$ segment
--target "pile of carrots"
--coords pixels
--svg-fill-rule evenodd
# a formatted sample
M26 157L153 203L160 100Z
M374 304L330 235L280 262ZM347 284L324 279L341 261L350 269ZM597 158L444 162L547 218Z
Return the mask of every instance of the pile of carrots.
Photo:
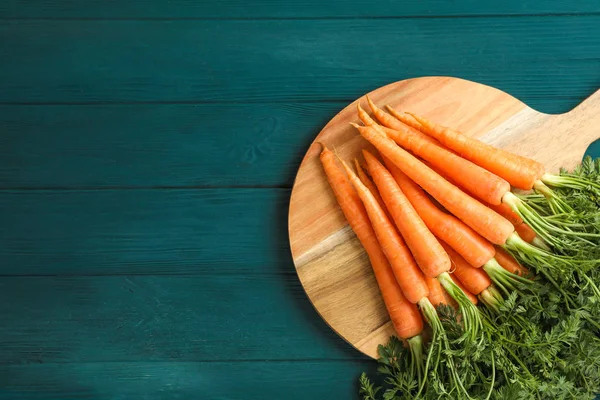
M523 202L511 192L511 187L526 190L542 187L541 179L547 175L542 163L493 147L453 129L439 125L419 115L401 112L387 105L387 112L377 106L367 97L371 115L358 104L357 115L362 124L352 123L358 133L376 149L377 153L362 150L364 163L355 160L342 160L323 143L320 160L335 197L349 224L367 253L387 311L399 338L404 340L415 360L413 372L418 383L418 394L423 391L429 370L435 369L452 345L463 342L465 346L477 344L485 329L486 321L478 310L478 302L497 312L504 298L516 291L526 290L532 284L531 273L512 256L524 252L544 260L557 260L563 256L552 254L550 247L522 217ZM452 344L445 333L437 311L441 305L456 309L465 333ZM424 365L419 363L424 351L423 332L427 324L432 328L434 338ZM460 388L460 379L449 358L450 380Z

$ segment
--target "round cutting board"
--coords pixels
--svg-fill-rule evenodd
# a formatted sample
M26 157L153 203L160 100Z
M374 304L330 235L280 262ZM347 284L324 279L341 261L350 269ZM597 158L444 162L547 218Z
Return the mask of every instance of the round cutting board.
M345 219L329 186L319 160L320 146L313 142L300 165L292 192L289 211L289 237L293 259L300 280L310 300L321 317L344 339L364 354L377 359L377 344L384 344L395 333L386 311L367 256ZM381 108L388 104L400 111L413 112L491 144L543 162L549 172L556 172L561 167L571 168L580 162L587 146L600 136L600 90L569 113L557 115L539 113L508 94L492 87L452 77L426 77L395 82L367 94ZM349 123L360 121L356 113L356 103L360 101L365 110L369 110L365 98L361 98L346 107L327 124L315 139L334 149L343 160L351 161L357 156L362 162L361 149L372 148Z

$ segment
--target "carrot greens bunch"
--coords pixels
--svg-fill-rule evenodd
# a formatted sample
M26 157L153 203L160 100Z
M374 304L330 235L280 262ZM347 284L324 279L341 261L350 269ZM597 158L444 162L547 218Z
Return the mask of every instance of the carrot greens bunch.
M359 378L360 394L364 400L445 399L592 399L600 389L600 209L600 162L588 159L572 172L563 171L558 175L548 174L541 163L496 148L414 114L402 113L388 106L387 113L367 98L373 118L358 104L357 114L364 125L352 124L377 152L363 150L364 165L354 158L355 171L323 145L320 158L334 194L346 218L368 255L385 305L398 336L379 346L379 370L383 382L376 384L364 374Z

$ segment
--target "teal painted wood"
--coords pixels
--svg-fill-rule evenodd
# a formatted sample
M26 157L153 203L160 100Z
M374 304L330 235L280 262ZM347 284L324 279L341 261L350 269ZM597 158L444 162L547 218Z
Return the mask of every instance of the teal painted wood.
M39 275L74 274L78 275L135 274L204 274L209 273L254 275L259 274L295 274L290 253L287 232L287 217L290 191L286 189L217 189L213 190L114 190L92 191L0 191L0 261L0 275Z
M600 25L600 15L580 16L506 18L390 19L239 21L4 21L0 26L0 59L8 61L0 63L0 102L95 102L100 101L191 102L324 101L353 99L384 84L409 77L441 74L461 77L500 87L517 97L552 97L588 94L599 86L600 55L600 35L594 35Z
M0 106L0 188L75 188L231 186L291 187L296 171L306 149L323 126L348 103L344 102L318 103L218 104L104 105ZM582 98L529 98L523 99L536 109L546 112L565 112L581 102ZM584 97L591 88L586 93L575 93Z
M219 363L163 362L111 363L43 364L0 366L0 400L64 400L87 399L136 400L178 399L219 400L261 400L282 399L299 400L356 399L358 375L370 367L372 363L355 361L349 362L315 361L307 362L284 361L280 362L264 361L259 362Z
M282 2L271 0L254 0L250 2L241 0L233 0L219 1L217 7L214 1L173 0L167 1L139 0L125 2L96 0L87 1L37 0L4 0L0 5L0 17L11 18L300 18L311 17L332 18L349 17L436 16L487 15L492 14L509 15L593 13L600 12L600 3L596 0L586 0L574 2L566 2L561 0L539 1L523 1L513 0L497 2L484 2L472 0L453 2L442 0L402 1L383 0L367 4L357 0L337 0L324 2L317 0L298 0Z
M95 362L153 362L168 361L239 362L273 360L364 360L368 359L337 336L317 315L301 287L296 276L236 274L204 274L193 276L168 277L162 276L29 277L0 278L0 317L3 322L0 326L0 365Z
M304 152L319 131L346 103L281 104L265 104L130 105L44 106L0 106L0 187L106 187L125 186L132 187L217 186L249 185L290 187Z

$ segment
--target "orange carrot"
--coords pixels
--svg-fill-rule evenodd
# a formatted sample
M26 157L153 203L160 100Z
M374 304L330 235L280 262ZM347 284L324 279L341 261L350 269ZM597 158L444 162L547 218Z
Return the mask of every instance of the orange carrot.
M450 257L452 261L454 269L454 274L458 279L467 289L472 295L477 295L490 286L492 282L486 272L479 268L475 268L468 264L464 258L462 257L449 246L445 243L442 243L442 245Z
M544 174L544 168L542 164L530 159L499 149L473 138L467 136L459 132L434 123L420 116L410 113L421 125L421 131L438 140L445 146L451 149L467 159L508 181L513 186L526 190L530 190L533 186L536 180Z
M525 223L520 223L522 224L515 225L515 230L522 239L528 243L532 244L537 235L535 232L530 226Z
M511 206L506 203L502 203L498 205L494 205L484 201L483 204L490 208L511 222L519 236L525 241L536 246L545 248L542 242L533 243L537 236L537 235L533 229L528 225L526 225L520 216L512 210ZM473 194L463 186L458 184L444 173L439 168L424 160L422 160L424 163L451 183L459 188L469 195ZM393 139L392 134L387 136Z
M411 179L436 199L445 208L485 238L495 244L504 244L508 238L514 231L514 227L509 221L460 190L430 168L403 149L390 139L381 134L372 127L362 127L355 124L361 135L376 147L382 155L386 157Z
M523 223L522 218L512 210L512 209L508 204L504 203L497 205L489 204L485 204L507 219L516 226L517 225Z
M453 282L463 291L466 296L471 302L473 305L477 305L478 301L477 297L468 291L466 287L453 275L455 274L450 274L450 276Z
M384 211L390 220L392 218L388 211L386 206L382 199L380 194L377 188L365 172L357 159L355 157L354 161L357 174L362 183L364 184L373 195Z
M422 139L423 133L417 135L410 132L408 128L403 127L400 129L391 131L386 135L407 150L431 164L436 168L432 168L441 171L440 175L450 177L459 187L463 187L470 193L476 197L486 202L493 204L502 204L502 198L506 192L510 191L510 184L503 179L434 143Z
M468 261L471 266L478 268L485 264L494 256L495 252L494 246L478 234L471 228L455 217L443 211L424 193L422 189L402 172L387 158L383 157L385 163L389 170L404 193L433 234L437 237L451 246Z
M511 273L520 275L522 276L527 274L528 270L519 263L512 255L502 248L496 245L496 255L495 257L499 264L506 270Z
M428 297L429 300L434 307L436 307L439 305L450 305L456 308L456 303L449 295L436 278L425 277L430 293Z
M377 239L366 211L358 195L347 178L343 170L336 164L334 155L328 148L323 148L320 159L326 173L328 181L343 212L349 224L357 236L368 255L388 313L399 337L406 339L419 335L423 329L423 320L415 304L409 302L403 294L387 258L383 252Z
M409 126L418 130L421 126L421 124L413 117L408 114L402 113L398 111L389 105L386 105L386 108L390 114L400 121Z
M364 186L360 180L344 162L343 164L349 177L350 181L356 190L366 209L377 238L381 246L391 265L398 282L406 298L412 303L418 303L422 298L426 297L429 293L423 274L417 265L406 244L393 225L387 217L371 192Z
M406 130L411 133L433 144L440 144L438 141L423 133L413 127L402 122L386 113L375 105L368 96L366 96L370 107L373 113L377 119L385 127L386 133L390 130ZM367 124L365 121L365 125L374 125L372 124ZM359 118L361 115L359 112ZM372 119L373 123L375 123Z
M390 172L368 151L363 150L363 154L368 166L369 171L395 223L411 251L417 263L425 275L434 278L442 273L450 270L450 260L438 241L428 228L399 187Z

